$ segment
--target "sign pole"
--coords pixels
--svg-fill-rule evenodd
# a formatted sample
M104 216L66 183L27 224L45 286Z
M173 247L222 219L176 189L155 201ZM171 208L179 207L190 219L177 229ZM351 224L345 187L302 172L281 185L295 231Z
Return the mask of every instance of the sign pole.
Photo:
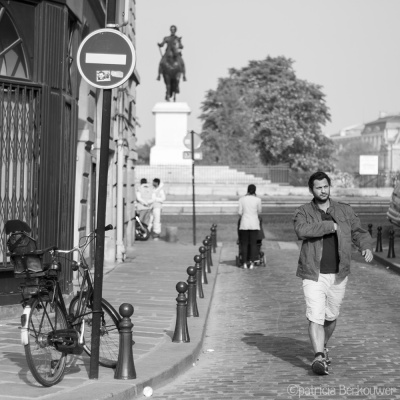
M193 245L196 245L196 223L195 202L195 168L194 147L194 132L193 130L189 133L191 133L191 145L192 165L192 193L193 213Z
M99 356L100 338L101 316L100 311L102 310L101 305L103 278L105 231L105 222L106 212L109 147L111 115L112 89L103 89L102 119L100 157L97 211L95 264L94 275L93 306L91 346L91 353L89 379L98 379L99 373ZM116 13L116 0L108 0L107 11L107 20L106 24L114 24Z

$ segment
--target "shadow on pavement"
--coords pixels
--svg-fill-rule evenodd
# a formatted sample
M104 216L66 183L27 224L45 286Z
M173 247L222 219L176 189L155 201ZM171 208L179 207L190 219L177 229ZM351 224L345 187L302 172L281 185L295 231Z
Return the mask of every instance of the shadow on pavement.
M279 336L266 336L261 333L245 333L245 336L241 340L249 346L256 346L261 351L269 354L291 364L296 367L304 369L310 372L310 368L312 353L310 350L310 343L292 338Z
M11 361L14 365L16 365L22 369L18 372L19 379L30 386L36 387L39 386L35 383L30 382L27 378L27 374L29 370L26 360L25 356L20 353L14 352L4 352L3 354L4 358L6 358Z

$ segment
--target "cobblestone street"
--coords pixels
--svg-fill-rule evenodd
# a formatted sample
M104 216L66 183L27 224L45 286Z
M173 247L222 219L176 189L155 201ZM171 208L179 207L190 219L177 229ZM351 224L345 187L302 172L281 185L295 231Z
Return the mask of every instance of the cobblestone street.
M285 250L274 248L274 242L268 242L266 250L268 259L267 267L250 270L237 269L234 264L237 247L224 247L203 349L195 366L188 372L163 388L154 391L153 399L294 399L303 398L326 399L400 399L400 325L398 314L400 291L400 276L374 263L367 265L356 255L337 327L329 345L332 364L329 376L315 376L309 366L314 356L309 341L300 279L295 276L298 251L292 247Z

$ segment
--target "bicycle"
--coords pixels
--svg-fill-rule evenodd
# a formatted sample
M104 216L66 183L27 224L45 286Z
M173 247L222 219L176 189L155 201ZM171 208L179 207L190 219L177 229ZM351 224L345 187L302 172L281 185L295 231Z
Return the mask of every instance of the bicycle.
M136 211L135 218L135 238L136 240L145 241L149 239L150 237L150 232L148 228L148 225L141 221L141 220L138 213Z
M106 367L115 368L118 360L119 334L118 327L121 318L117 311L105 299L101 299L101 311L93 310L93 280L89 266L84 256L84 252L87 247L96 237L95 231L81 238L77 247L69 250L60 250L55 246L40 250L36 249L36 241L29 234L31 230L28 224L19 220L6 221L5 228L6 235L10 235L7 242L10 260L14 268L15 277L24 279L20 286L22 298L23 313L21 317L21 339L30 371L36 380L45 387L53 386L62 380L66 369L67 355L72 354L78 355L85 351L90 357L91 351L91 326L93 314L97 312L101 313L99 364ZM73 271L78 271L79 290L72 299L67 310L60 285L59 276L62 266L60 261L63 257L70 264ZM67 259L67 255L75 252L79 254L78 261L71 261ZM51 263L43 263L43 257L47 253L51 258ZM110 224L105 230L114 229Z

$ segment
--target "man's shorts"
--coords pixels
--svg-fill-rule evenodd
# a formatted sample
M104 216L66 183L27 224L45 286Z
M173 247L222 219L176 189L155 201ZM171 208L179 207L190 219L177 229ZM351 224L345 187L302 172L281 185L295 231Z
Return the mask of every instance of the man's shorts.
M339 310L344 296L348 277L339 282L336 282L337 274L319 274L318 282L307 279L303 279L303 290L307 306L306 315L308 320L324 326L324 320L331 321L336 320L339 314Z

